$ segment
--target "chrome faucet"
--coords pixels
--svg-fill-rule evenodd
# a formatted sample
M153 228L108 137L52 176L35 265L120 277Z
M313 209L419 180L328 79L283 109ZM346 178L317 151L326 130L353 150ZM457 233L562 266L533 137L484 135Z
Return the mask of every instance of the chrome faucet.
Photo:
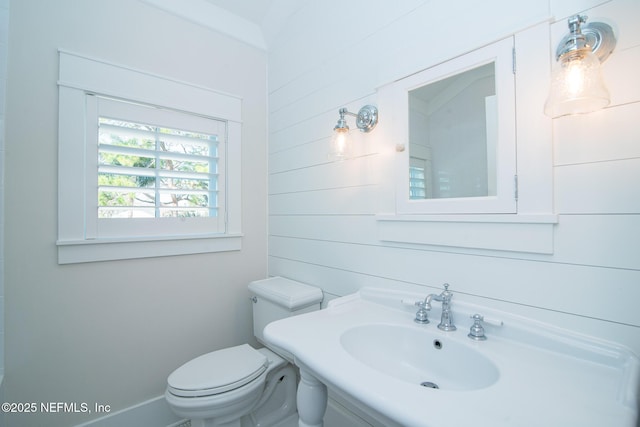
M454 331L457 329L453 322L453 318L451 310L451 300L453 293L448 290L449 284L445 282L444 286L445 290L440 295L432 294L427 295L424 301L419 301L414 304L419 307L414 320L415 322L425 324L429 323L428 316L428 312L431 308L431 301L436 300L434 301L442 302L442 309L441 320L437 327L444 331Z
M454 331L457 329L453 322L453 316L451 310L451 301L453 293L448 290L450 284L446 283L444 285L445 290L438 296L434 296L433 299L442 302L442 307L441 320L437 327L442 330L447 331Z

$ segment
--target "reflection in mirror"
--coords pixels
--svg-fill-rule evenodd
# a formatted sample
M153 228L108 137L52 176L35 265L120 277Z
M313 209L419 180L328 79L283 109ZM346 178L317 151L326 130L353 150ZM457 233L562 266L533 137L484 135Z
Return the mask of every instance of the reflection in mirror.
M433 199L496 196L496 168L497 116L495 80L495 65L493 62L414 89L409 92L409 193L411 199Z

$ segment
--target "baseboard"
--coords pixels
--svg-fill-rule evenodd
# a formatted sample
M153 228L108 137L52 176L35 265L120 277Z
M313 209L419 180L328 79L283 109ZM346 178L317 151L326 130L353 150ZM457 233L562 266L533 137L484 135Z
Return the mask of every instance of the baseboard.
M75 426L78 427L120 427L124 426L139 427L154 427L165 426L167 427L180 425L184 420L176 416L170 409L163 395L107 415L103 417Z
M172 413L163 395L141 403L76 426L75 427L180 427L191 425L187 420L181 419ZM325 426L343 426L348 425L354 427L380 427L384 425L377 422L330 391L329 404L325 415L326 419Z

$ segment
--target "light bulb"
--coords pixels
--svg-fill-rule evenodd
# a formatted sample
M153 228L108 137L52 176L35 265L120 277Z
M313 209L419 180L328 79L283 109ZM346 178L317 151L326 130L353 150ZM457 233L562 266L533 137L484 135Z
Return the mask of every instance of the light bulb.
M589 47L566 53L559 60L559 66L552 71L550 92L545 107L545 114L554 118L571 114L579 114L592 112L604 107L610 103L609 93L604 84L599 60Z

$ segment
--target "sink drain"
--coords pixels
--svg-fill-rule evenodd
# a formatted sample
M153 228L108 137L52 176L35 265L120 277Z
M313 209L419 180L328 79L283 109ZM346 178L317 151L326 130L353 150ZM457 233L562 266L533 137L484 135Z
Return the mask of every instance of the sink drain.
M425 381L420 384L421 386L434 389L439 389L439 387L438 385L434 383L429 381Z

